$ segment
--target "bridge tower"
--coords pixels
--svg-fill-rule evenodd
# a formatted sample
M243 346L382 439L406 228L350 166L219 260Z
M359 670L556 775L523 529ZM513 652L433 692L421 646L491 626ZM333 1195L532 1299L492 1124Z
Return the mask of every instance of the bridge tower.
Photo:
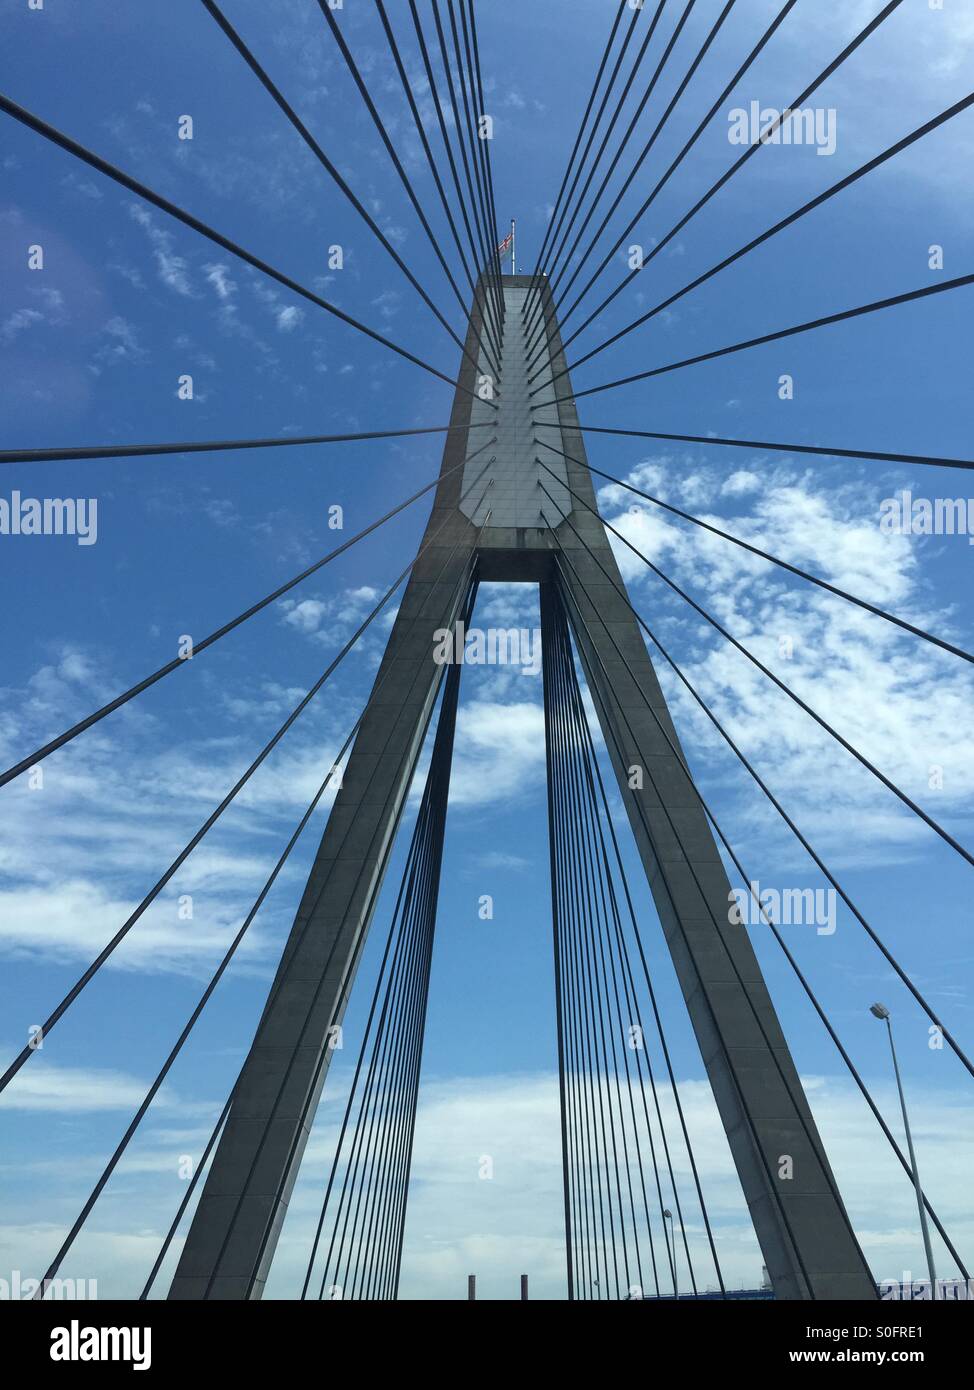
M170 1299L261 1297L328 1067L332 1030L340 1023L444 669L433 658L435 630L453 627L464 601L465 579L539 583L544 606L557 599L568 617L768 1272L778 1299L873 1299L876 1289L841 1203L828 1161L746 930L729 912L730 884L704 811L687 773L675 728L600 520L573 401L568 378L529 398L524 307L529 293L539 293L546 324L548 362L559 373L566 365L546 282L511 274L500 281L504 312L498 407L477 398L477 371L465 359L456 394L434 507L264 1012L233 1095L232 1105L171 1286ZM477 302L467 331L467 354L477 360L485 322ZM647 772L641 789L632 789L628 770L638 764Z

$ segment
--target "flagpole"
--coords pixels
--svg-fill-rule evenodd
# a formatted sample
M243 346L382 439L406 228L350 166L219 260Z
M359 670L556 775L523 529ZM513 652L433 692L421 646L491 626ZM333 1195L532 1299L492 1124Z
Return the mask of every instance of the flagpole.
M512 276L516 274L515 243L515 219L512 218L511 225L511 245L512 267Z

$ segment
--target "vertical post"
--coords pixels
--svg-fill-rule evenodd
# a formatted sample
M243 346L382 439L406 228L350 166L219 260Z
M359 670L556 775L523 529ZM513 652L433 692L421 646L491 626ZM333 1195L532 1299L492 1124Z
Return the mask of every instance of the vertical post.
M523 1273L520 1277L521 1301L528 1301L529 1299L528 1284L529 1276Z
M476 1301L476 1275L471 1273L468 1277L468 1301Z
M889 1012L886 1011L885 1018L905 1129L911 1166L913 1171L920 1223L931 1287L931 1300L937 1300L937 1286L933 1253L920 1178L908 1115L904 1092L895 1049Z
M667 1236L667 1225L669 1229L668 1242L670 1259L672 1269L674 1298L679 1299L677 1264L678 1254L674 1228L672 1210L664 1209L663 1216L664 1235Z
M547 644L543 648L543 677L545 684L544 712L545 716L546 765L549 835L549 866L552 904L552 929L555 988L557 1044L559 1080L559 1109L562 1147L565 1242L568 1301L575 1301L575 1292L570 1179L568 1159L568 1123L567 1119L564 1018L561 949L562 930L555 828L555 799L552 754L553 740L552 717L552 701L549 697L549 683L552 677L553 663L549 662ZM543 643L548 644L551 627L550 609L552 601L550 583L542 583L541 588L541 608Z
M515 230L515 219L512 218L511 225L511 252L512 264L511 271L512 275L516 275Z

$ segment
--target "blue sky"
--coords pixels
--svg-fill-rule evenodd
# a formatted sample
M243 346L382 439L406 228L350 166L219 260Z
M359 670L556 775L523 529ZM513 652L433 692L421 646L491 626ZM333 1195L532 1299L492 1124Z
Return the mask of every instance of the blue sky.
M0 143L0 367L4 448L323 433L445 424L450 389L277 286L6 118ZM510 1296L524 1267L552 1297L563 1294L540 680L473 667L464 676L404 1274L406 1296L462 1297L465 1273L478 1269L486 1296ZM1 494L98 498L98 541L0 536L4 652L0 742L5 766L172 656L182 633L200 637L334 546L327 508L342 505L346 537L436 475L442 443L436 437L335 447L5 467ZM42 792L17 783L0 792L3 1045L13 1055L303 694L414 551L426 519L425 501L48 763ZM3 92L451 376L459 354L196 0L153 6L4 0ZM0 1267L40 1273L355 718L381 652L387 621L364 641L10 1090L2 1162L15 1203L0 1230ZM968 667L892 629L608 489L604 513L965 844L970 844L974 768ZM743 660L722 654L707 629L622 548L618 554L635 601L959 1038L971 1042L969 869ZM586 424L970 456L969 289L581 401ZM578 371L577 389L971 270L968 112ZM591 436L591 461L971 650L969 540L880 535L880 502L905 485L927 498L966 496L965 474ZM821 93L837 114L837 152L765 147L574 346L575 357L964 94L974 37L969 8L908 0ZM199 1151L245 1050L322 824L317 817L65 1269L120 1294L140 1284L181 1193L178 1156ZM517 217L521 265L532 266L610 21L605 0L529 0L495 0L478 14L499 218ZM963 1254L974 1257L961 1173L971 1114L969 1077L950 1055L927 1047L926 1022L842 909L834 937L797 927L792 944L899 1135L883 1038L865 1008L877 994L894 1010L926 1184ZM458 332L463 318L312 0L280 8L227 0L226 11ZM779 959L752 930L853 1218L878 1278L923 1266L910 1191ZM753 876L766 886L822 883L668 676L662 675L699 781ZM640 899L732 1277L753 1284L761 1265L644 887ZM785 106L880 8L879 0L833 7L801 0L728 105ZM764 0L739 0L613 225L620 229L778 8ZM347 0L341 22L445 250L449 236L371 3ZM721 113L630 240L658 240L736 156ZM336 1068L282 1246L274 1291L293 1293L345 1072L355 1061L351 1045ZM720 8L700 0L620 169L626 172ZM482 625L536 622L534 592L484 588L477 616ZM404 4L390 7L426 121L434 120ZM346 1029L350 1037L391 903L386 891ZM605 295L629 270L620 252L598 285ZM481 1154L495 1155L495 1181L476 1180ZM480 894L495 896L495 921L477 920ZM27 246L40 243L45 270L27 271ZM930 245L944 246L944 272L929 270ZM345 269L328 270L330 245L345 248ZM176 916L183 893L195 899L191 924ZM794 376L795 399L778 399L781 374ZM194 376L194 400L176 396L183 373ZM193 141L176 138L183 114L194 117ZM670 0L661 35L683 9Z

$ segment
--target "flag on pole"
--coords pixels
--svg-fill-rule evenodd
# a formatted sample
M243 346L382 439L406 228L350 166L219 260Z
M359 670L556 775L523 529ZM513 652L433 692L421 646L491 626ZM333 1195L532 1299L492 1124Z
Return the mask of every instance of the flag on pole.
M507 237L497 246L496 250L497 256L503 256L509 249L511 254L511 273L515 274L515 222L512 218L511 226L511 230Z

